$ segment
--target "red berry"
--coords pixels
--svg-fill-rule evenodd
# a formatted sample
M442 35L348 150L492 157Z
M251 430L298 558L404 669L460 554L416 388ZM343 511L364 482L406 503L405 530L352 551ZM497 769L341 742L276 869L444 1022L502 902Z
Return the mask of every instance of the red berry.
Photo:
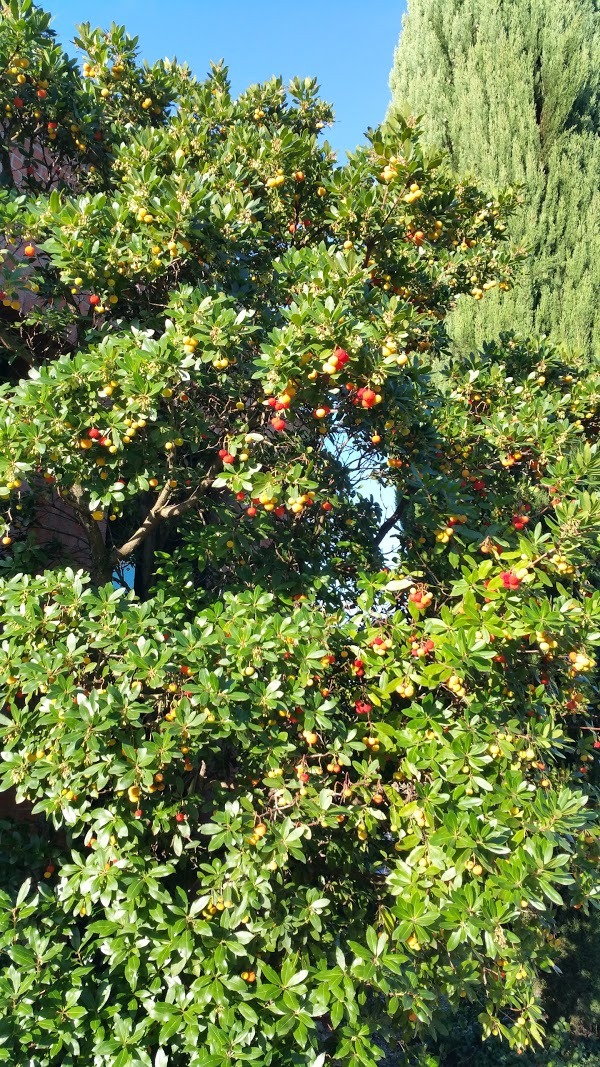
M253 506L251 506L246 509L246 514L248 517L253 518L257 513L257 508Z
M276 417L271 420L271 424L272 428L278 432L283 431L286 427L286 420L280 417Z
M23 99L19 97L15 97L13 100L13 105L17 108L22 108L23 106Z
M500 577L501 577L505 589L514 590L518 589L521 583L521 579L512 571L506 571L501 573Z
M338 366L343 366L348 362L350 358L347 352L341 348L336 348L334 351L334 355L337 359Z
M186 815L182 812L177 812L175 817L177 822L179 823L183 823L186 819Z
M239 502L245 498L245 494L242 490L236 494L236 498Z
M333 506L330 501L326 501L321 505L323 511L328 512L332 510Z
M278 518L282 518L285 514L286 509L284 505L280 505L274 509L274 513Z
M226 452L222 457L223 463L229 465L233 464L235 460L235 457L229 453Z
M99 438L102 436L100 431L97 428L93 427L88 431L88 437L94 440Z
M362 390L361 402L364 407L369 408L373 407L375 403L376 394L373 390L369 388Z
M141 809L136 809L133 814L135 818L141 818L143 813Z
M368 714L372 711L372 706L367 702L359 700L355 700L355 707L357 714L364 715Z
M223 448L219 450L218 455L221 458L223 458L228 454L226 449Z
M96 306L100 304L100 296L96 294L91 294L89 297L89 304L92 306Z

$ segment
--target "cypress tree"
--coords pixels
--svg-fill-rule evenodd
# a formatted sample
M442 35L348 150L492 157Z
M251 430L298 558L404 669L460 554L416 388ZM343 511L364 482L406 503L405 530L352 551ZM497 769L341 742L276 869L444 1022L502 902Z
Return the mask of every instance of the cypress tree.
M458 173L475 175L480 185L489 188L524 185L522 205L511 224L512 236L531 253L510 293L491 293L479 303L464 299L453 317L452 332L458 345L476 345L508 328L528 335L541 332L586 352L596 350L600 334L600 11L599 0L410 0L390 79L394 105L421 117L425 141L444 148Z

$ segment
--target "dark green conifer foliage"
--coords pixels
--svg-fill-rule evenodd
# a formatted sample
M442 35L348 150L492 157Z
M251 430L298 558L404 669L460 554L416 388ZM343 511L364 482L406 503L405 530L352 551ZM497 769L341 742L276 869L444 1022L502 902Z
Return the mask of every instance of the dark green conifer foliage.
M585 351L597 349L600 333L600 6L597 0L410 0L390 80L394 104L421 116L426 140L447 150L457 172L473 174L490 189L519 183L525 186L524 204L511 225L516 242L525 244L532 254L512 293L491 293L478 303L465 298L454 317L453 332L458 344L470 346L510 328L525 334L544 333Z

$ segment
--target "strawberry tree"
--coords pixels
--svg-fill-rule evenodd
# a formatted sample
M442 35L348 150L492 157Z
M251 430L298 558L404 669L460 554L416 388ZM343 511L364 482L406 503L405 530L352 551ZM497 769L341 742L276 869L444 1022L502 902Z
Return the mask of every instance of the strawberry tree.
M200 83L178 63L141 66L126 31L79 29L82 66L65 59L38 7L12 0L0 25L3 144L1 337L5 356L0 429L2 790L13 799L5 832L11 855L0 879L0 1063L180 1066L256 1062L277 1067L375 1064L386 1046L402 1054L443 1029L465 1000L477 1006L485 1035L522 1048L544 1039L538 977L554 965L554 917L567 906L587 911L598 902L596 650L600 643L598 370L543 344L504 337L466 359L450 355L443 321L456 302L509 286L520 255L504 238L514 197L487 198L422 149L417 130L396 116L339 166L321 133L333 118L312 80L272 81L232 98L223 67ZM385 519L363 488L368 477L388 487L398 504ZM63 518L53 540L46 534L50 514Z

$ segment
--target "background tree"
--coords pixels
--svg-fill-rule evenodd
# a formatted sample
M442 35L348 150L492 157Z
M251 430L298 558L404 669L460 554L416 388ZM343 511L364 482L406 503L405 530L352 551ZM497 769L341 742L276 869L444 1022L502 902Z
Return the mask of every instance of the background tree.
M468 0L411 0L391 73L393 102L421 116L426 141L446 149L458 174L475 172L484 186L523 185L524 202L510 224L513 237L527 246L531 257L515 275L513 291L491 297L478 306L466 301L452 314L450 329L459 349L477 344L505 329L549 334L586 354L594 351L598 336L600 237L597 221L600 170L598 84L600 25L597 4L586 0L569 0L567 4ZM578 940L571 927L565 927L563 940L566 950L562 963L571 989L579 992L578 1008L568 1013L575 1033L598 1034L593 1022L600 987L592 981L581 982L578 973L582 960L597 939L583 929Z
M600 111L599 107L600 17L594 0L410 0L390 79L394 104L421 116L425 140L447 151L458 174L475 173L484 188L524 186L525 198L510 227L515 240L531 252L525 268L519 271L511 294L494 296L480 307L465 301L452 317L452 332L459 346L478 344L508 328L527 334L547 334L589 354L597 347L600 334L600 232L598 227L600 176Z
M597 898L594 650L600 642L600 594L594 581L600 526L597 370L546 346L505 337L468 360L450 361L443 391L429 376L432 361L448 354L444 320L460 294L478 297L505 281L514 264L503 237L513 198L494 199L453 178L405 122L391 121L339 168L318 135L332 117L311 80L253 86L235 101L220 67L203 83L178 64L141 67L126 32L81 30L82 75L54 48L46 17L26 1L13 0L0 23L5 138L34 159L0 199L8 365L0 396L0 495L3 500L0 670L3 789L34 806L36 834L12 821L3 834L11 853L0 874L0 1061L9 1064L180 1067L256 1062L284 1067L375 1064L383 1040L399 1052L448 1026L448 1007L475 1004L484 1031L522 1050L543 1038L537 976L552 966L555 911L586 912ZM87 543L89 566L76 571L32 541L50 489L69 505ZM397 489L399 507L387 521L356 489L369 471ZM400 540L397 566L383 570L378 544L394 528ZM129 589L131 567L145 576L138 597Z

